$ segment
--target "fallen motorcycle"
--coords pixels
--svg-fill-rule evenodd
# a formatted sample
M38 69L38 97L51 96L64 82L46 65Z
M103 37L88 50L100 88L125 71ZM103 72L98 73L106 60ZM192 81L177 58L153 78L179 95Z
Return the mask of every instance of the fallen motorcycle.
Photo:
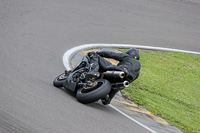
M53 85L56 87L63 87L68 91L74 93L78 101L85 104L91 103L97 101L106 97L112 89L122 89L126 87L128 87L129 83L128 81L124 80L125 74L123 71L116 70L112 70L110 69L103 72L92 72L91 69L92 63L90 63L90 58L88 55L84 56L81 62L69 72L67 71L56 77L54 81L53 80Z

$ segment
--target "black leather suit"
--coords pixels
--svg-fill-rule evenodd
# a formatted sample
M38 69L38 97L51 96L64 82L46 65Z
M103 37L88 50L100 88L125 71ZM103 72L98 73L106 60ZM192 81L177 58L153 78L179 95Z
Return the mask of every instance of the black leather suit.
M114 67L118 70L124 71L125 72L127 76L126 77L126 81L127 79L130 83L131 82L138 78L140 71L141 65L139 61L131 57L127 54L123 53L120 53L108 51L99 51L101 52L96 52L100 57L99 56L99 61L100 69L109 69L109 67L113 68L114 66L109 62L103 58L103 60L101 57L111 58L116 60L120 62Z
M141 65L139 61L133 58L127 54L120 52L122 53L107 51L100 51L95 53L93 52L89 53L89 55L91 59L91 63L93 64L92 71L96 72L100 71L113 70L113 69L125 72L126 74L125 80L129 81L130 83L136 79L138 78L140 71ZM107 100L105 104L109 104L111 100L114 96L119 90L112 90L109 94L109 100ZM115 59L116 60L120 62L117 65L117 66L111 64L110 62L103 58L103 57Z

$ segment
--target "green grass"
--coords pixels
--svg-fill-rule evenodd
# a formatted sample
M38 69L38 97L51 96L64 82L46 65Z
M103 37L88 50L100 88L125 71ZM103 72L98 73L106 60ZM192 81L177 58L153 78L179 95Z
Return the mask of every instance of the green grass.
M141 69L139 78L133 82L130 86L122 91L123 95L129 99L133 101L140 106L144 107L150 111L155 115L163 118L172 125L180 129L184 132L200 132L200 70L200 56L182 53L170 52L148 51L140 50L140 55Z

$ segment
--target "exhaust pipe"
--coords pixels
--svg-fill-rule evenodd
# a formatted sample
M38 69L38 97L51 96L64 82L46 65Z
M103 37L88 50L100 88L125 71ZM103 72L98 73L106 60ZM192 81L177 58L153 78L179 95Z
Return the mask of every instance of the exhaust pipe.
M124 78L125 77L125 73L122 71L107 71L104 73L106 77L115 78Z
M128 81L124 81L123 83L124 87L128 87L129 86L129 82Z
M129 82L128 81L124 81L124 82L113 83L111 84L113 89L124 89L124 88L129 86Z

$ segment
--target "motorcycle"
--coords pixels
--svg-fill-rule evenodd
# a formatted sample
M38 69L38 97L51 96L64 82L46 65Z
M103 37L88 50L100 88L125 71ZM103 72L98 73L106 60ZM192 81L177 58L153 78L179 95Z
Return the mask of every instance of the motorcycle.
M64 87L65 89L66 90L71 92L74 93L78 101L84 104L92 103L93 102L97 101L106 97L112 89L124 89L124 88L129 86L129 82L125 80L124 81L125 73L122 71L110 68L105 71L93 72L91 70L93 63L90 62L90 57L87 53L87 55L85 55L80 63L70 71L71 72L66 71L58 76L57 76L53 82L54 87Z

